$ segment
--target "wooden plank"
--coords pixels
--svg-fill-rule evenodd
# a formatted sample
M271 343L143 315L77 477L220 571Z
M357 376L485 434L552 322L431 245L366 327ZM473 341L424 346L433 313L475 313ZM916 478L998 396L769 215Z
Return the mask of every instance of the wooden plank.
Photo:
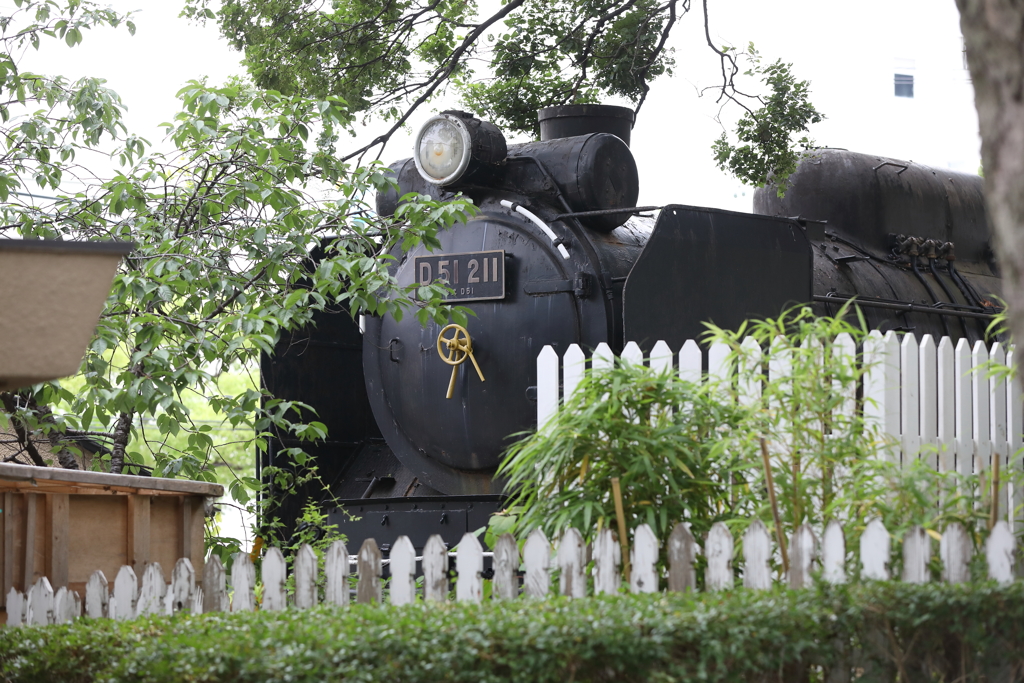
M165 582L170 580L170 570L180 554L183 544L182 513L180 501L177 497L168 497L154 497L150 499L150 518L149 563L155 562L160 563L165 572Z
M985 552L987 563L988 578L1002 584L1009 584L1014 580L1013 565L1014 556L1016 551L1016 541L1005 520L999 520L994 526L985 544Z
M905 532L902 540L903 560L902 580L907 583L927 583L929 579L928 565L931 557L931 539L922 527L915 525Z
M50 623L55 624L61 624L68 623L67 612L69 611L67 606L69 595L66 586L62 586L55 591L54 598L54 602L52 616Z
M658 574L656 568L659 555L660 545L652 529L646 524L641 524L634 532L633 546L630 550L630 573L629 580L631 593L653 593L658 591Z
M310 545L302 543L294 558L293 569L295 588L295 594L294 601L297 609L309 609L315 607L318 603L317 577L319 568L317 555Z
M770 355L768 363L768 381L782 390L770 396L768 402L768 410L775 415L775 422L776 438L782 439L782 442L773 440L770 447L775 452L789 452L791 449L786 436L788 429L788 419L787 412L790 407L783 404L779 397L780 393L788 393L787 387L791 380L792 371L791 352L787 345L787 341L781 337L776 337L771 342L769 351Z
M6 625L9 627L16 627L25 624L25 596L19 591L12 587L6 595L6 608L7 620Z
M541 598L546 597L550 590L550 573L551 547L547 538L541 529L535 528L528 536L523 549L523 560L525 567L524 594L530 597Z
M480 604L482 597L483 581L482 577L483 565L483 549L475 534L466 532L460 541L456 550L456 562L458 574L456 582L456 601Z
M163 569L158 562L152 562L147 565L144 571L136 609L136 616L157 615L165 614L165 602L167 587L165 582Z
M682 592L696 590L696 580L694 564L697 551L697 545L687 523L677 523L673 529L668 539L667 550L669 564L668 581L668 591L673 592Z
M133 496L126 497L127 513L127 525L126 534L127 546L126 551L127 563L135 569L137 574L141 574L150 558L150 534L151 500L149 496Z
M16 507L16 502L21 502L16 494L12 492L6 492L2 498L4 523L3 530L4 539L3 572L3 582L1 587L4 595L8 595L15 584L16 550L16 525L19 517Z
M976 370L972 374L972 391L973 413L972 425L974 437L974 473L979 474L985 474L984 479L987 483L991 465L992 445L990 429L990 396L987 378L983 370ZM978 369L989 360L988 350L983 341L979 340L975 344L972 350L972 367ZM978 504L982 503L979 496Z
M621 570L621 546L611 530L607 527L599 531L594 542L593 552L594 570L593 569L595 595L608 594L617 594L622 579Z
M46 535L47 539L45 556L47 576L55 590L67 586L68 581L69 501L67 494L50 494L45 497L46 503Z
M109 604L109 584L103 572L99 570L93 572L88 581L86 586L85 597L85 604L86 616L95 619L101 618L109 616L108 606Z
M831 351L833 359L833 367L841 370L841 376L833 376L832 383L834 394L841 398L834 412L833 419L833 433L838 429L850 428L855 417L857 397L856 365L856 344L848 332L837 335L832 344Z
M847 582L847 577L845 569L846 553L846 545L845 536L842 526L837 520L833 519L827 525L823 536L822 547L822 567L824 580L832 584L841 584Z
M575 528L569 528L562 536L559 542L556 560L560 572L559 591L561 595L571 598L581 598L586 596L587 585L585 573L586 563L585 545L581 534Z
M69 495L68 587L82 592L93 571L101 569L111 582L122 565L130 564L127 553L128 545L127 539L128 519L125 499L121 496L87 496ZM142 573L144 564L138 566L138 575Z
M932 468L937 468L936 450L938 445L937 432L937 414L938 408L937 385L937 349L934 339L929 333L922 337L919 346L919 422L921 441L923 450L918 457L927 459Z
M448 578L448 558L447 549L440 535L434 534L429 537L423 551L422 568L424 579L424 600L428 601L445 602L448 598L449 585Z
M193 597L196 590L196 577L195 570L190 560L186 557L181 557L175 564L169 589L170 597L171 613L183 612L192 612Z
M391 575L389 587L389 597L391 605L403 605L415 602L416 596L415 583L416 556L414 547L408 536L402 535L395 542L390 551L389 557L390 561L389 568Z
M35 560L36 548L35 544L37 528L37 512L38 494L27 493L25 497L25 527L23 547L24 551L23 563L24 563L23 575L24 589L26 593L30 590L35 581L35 575L36 565Z
M708 382L717 385L719 395L723 397L730 395L732 386L733 372L730 356L731 352L727 344L717 342L710 345L708 352Z
M863 414L866 422L871 426L875 426L884 431L885 423L886 400L885 387L884 346L881 333L873 329L863 341Z
M181 531L180 536L181 544L178 553L179 557L188 558L191 562L192 554L193 526L192 521L193 505L194 499L188 496L183 496L180 498L181 518Z
M381 580L382 558L381 553L374 539L370 538L364 541L357 555L357 573L358 577L356 595L356 602L362 604L376 603L380 604L382 600L382 591Z
M812 585L811 571L816 555L817 540L810 525L804 522L795 530L791 538L789 553L789 569L788 580L791 588L806 588Z
M694 384L700 384L702 376L702 354L699 346L694 340L690 339L685 342L681 348L679 354L679 378L684 381L690 382Z
M249 554L245 552L240 552L233 555L230 578L232 589L231 612L250 612L256 609L254 593L255 583L255 569Z
M1007 473L1009 443L1007 436L1007 403L1006 382L1002 377L995 375L988 378L990 398L990 437L992 441L992 460L993 464L998 461L1000 476L1000 480L997 492L999 517L1007 520L1010 503L1008 498ZM990 354L991 361L997 366L1004 365L1006 360L1005 352L1001 343L995 342L992 347Z
M769 562L771 557L771 540L766 527L760 520L754 520L745 532L743 537L744 571L743 583L745 588L756 590L765 590L771 588L772 578Z
M721 522L715 522L710 531L705 546L705 552L707 559L706 585L709 591L723 590L732 588L734 580L732 565L732 560L734 549L734 543L732 535L727 526Z
M1007 383L1007 406L1008 422L1007 429L1009 460L1007 477L1015 481L1011 486L1012 514L1010 518L1010 529L1015 535L1021 531L1024 514L1024 488L1021 484L1021 477L1024 477L1024 457L1020 451L1024 443L1024 401L1022 401L1021 379L1018 374ZM1014 368L1016 353L1015 348L1011 346L1007 354L1007 365Z
M20 482L43 490L47 483L83 488L90 488L104 492L122 492L131 493L139 489L175 496L183 494L217 497L224 495L224 488L218 484L180 479L172 479L115 474L78 470L67 470L62 468L29 466L0 463L0 489Z
M124 565L119 570L115 578L113 595L110 599L109 608L112 618L119 620L127 620L135 618L139 587L137 576L131 566Z
M955 392L956 380L954 368L954 348L950 337L943 337L938 345L936 362L937 368L936 390L937 396L937 421L938 467L939 472L951 472L955 470L956 448L956 396Z
M593 354L591 363L593 371L606 370L614 368L614 355L609 345L604 342L600 342L596 347Z
M900 426L902 457L900 462L905 467L920 455L921 445L920 418L920 404L921 400L919 363L920 351L915 337L912 333L904 334L900 347L900 415L901 419Z
M564 355L562 361L564 401L566 402L570 399L584 377L586 368L586 356L582 348L576 344L571 344Z
M204 613L228 611L229 605L226 587L226 574L221 560L216 555L211 555L206 561L202 572L203 576L203 590L204 596L202 609Z
M650 368L656 374L664 374L671 373L673 366L673 355L671 349L664 340L658 340L652 349L650 356Z
M347 606L349 602L349 587L350 565L349 555L345 543L341 540L336 540L329 546L325 559L325 603L340 606Z
M960 474L969 475L973 473L974 452L973 421L974 414L972 384L972 375L973 361L969 342L961 337L954 350L955 402L956 440L957 438L956 467Z
M861 571L861 578L875 580L888 580L891 545L890 535L879 518L873 518L868 524L860 539Z
M287 596L286 591L287 567L284 555L278 547L269 547L264 553L261 570L263 586L261 609L269 612L287 610Z
M559 405L559 361L557 353L550 345L545 345L537 357L537 424L538 430L543 430L557 413Z
M645 366L643 352L637 343L631 340L630 342L626 343L620 356L622 360L634 366Z
M516 576L520 563L518 547L514 537L508 533L500 535L495 545L493 561L494 565L493 596L495 600L508 600L515 599L518 595L518 582Z
M944 581L951 584L965 583L970 581L970 572L969 565L972 548L972 542L962 525L958 522L952 522L944 529L940 542L940 556L942 563L942 576Z
M29 625L45 625L53 623L53 610L54 592L47 578L43 576L37 580L28 592L26 604L26 614L25 623Z
M737 385L739 404L746 406L754 406L761 400L763 373L762 366L762 351L758 341L750 337L746 337L741 344L740 359L737 370Z
M900 383L901 374L900 365L900 344L898 336L891 330L883 334L883 365L885 376L885 413L884 432L890 436L895 444L900 444L901 427L900 404L901 406Z

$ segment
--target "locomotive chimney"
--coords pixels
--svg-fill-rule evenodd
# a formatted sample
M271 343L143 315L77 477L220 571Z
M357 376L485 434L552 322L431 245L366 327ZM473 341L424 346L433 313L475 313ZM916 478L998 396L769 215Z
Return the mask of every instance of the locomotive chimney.
M617 136L628 146L635 117L632 109L610 105L586 104L548 107L538 110L538 117L542 142L557 139L597 133L607 133Z

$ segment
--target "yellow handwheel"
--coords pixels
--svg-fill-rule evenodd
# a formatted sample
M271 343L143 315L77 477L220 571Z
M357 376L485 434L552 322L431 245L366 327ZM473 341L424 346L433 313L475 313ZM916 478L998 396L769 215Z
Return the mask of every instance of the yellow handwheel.
M439 333L437 340L437 351L443 362L453 367L450 381L446 398L450 399L453 395L459 365L463 363L468 355L481 381L486 381L473 354L471 337L466 329L460 325L452 323L446 326ZM450 336L446 336L447 332L451 332Z

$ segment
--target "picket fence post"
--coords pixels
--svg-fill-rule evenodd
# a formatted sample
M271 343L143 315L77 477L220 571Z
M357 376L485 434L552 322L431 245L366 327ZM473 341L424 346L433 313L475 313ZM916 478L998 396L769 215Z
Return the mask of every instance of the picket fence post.
M390 591L390 601L392 605L400 605L409 604L415 601L415 568L416 562L415 549L407 535L402 535L395 542L390 551L390 570L391 574Z
M847 578L845 569L846 553L846 540L842 526L837 520L833 519L826 526L822 541L822 561L823 579L832 584L841 584L846 582Z
M940 556L942 563L943 581L952 584L964 583L970 580L969 564L971 553L971 541L963 527L959 522L951 522L943 531L940 542Z
M659 586L658 575L655 569L659 554L659 543L652 529L646 524L641 524L634 532L633 544L630 552L631 556L630 589L632 593L652 593L657 592Z
M293 561L293 567L295 590L295 608L300 609L307 609L315 607L318 602L317 578L318 570L318 559L315 552L309 544L302 544L297 552Z
M422 568L424 577L424 600L444 602L448 598L448 561L447 548L440 536L435 534L430 536L423 550Z
M86 616L90 618L95 619L111 616L108 611L109 599L109 584L103 572L99 570L95 570L90 576L86 584L85 603Z
M596 595L617 593L621 582L621 546L615 538L612 530L606 527L600 530L595 538L593 551L594 567L594 589Z
M559 588L559 593L564 596L572 598L581 598L586 596L587 582L584 574L586 565L585 548L582 535L576 528L569 528L563 534L559 542L556 558L557 565L560 571Z
M365 604L374 603L380 604L382 600L382 587L381 583L382 567L382 556L379 548L375 540L371 538L364 540L357 556L357 588L356 595L357 603Z
M668 541L668 559L669 563L668 588L669 592L680 592L696 590L696 580L694 564L698 547L687 523L677 523L670 535Z
M707 560L706 584L708 590L723 590L732 588L734 580L732 565L732 561L734 549L734 540L727 526L721 522L715 522L709 532L705 547L705 553Z
M551 555L550 544L545 534L540 528L535 528L528 536L523 548L523 558L525 566L524 592L527 596L539 598L546 597L550 589L550 565Z
M520 564L518 547L514 537L509 533L504 533L499 537L494 550L494 564L493 597L498 600L512 600L518 596L518 584L516 574Z
M231 603L231 612L247 612L255 610L255 598L254 594L255 582L255 569L249 554L244 551L234 554L231 571L231 582L233 593Z
M109 602L114 606L111 610L113 617L119 620L126 620L135 618L138 595L138 580L133 568L124 564L119 570L114 582L114 593Z
M456 554L458 576L456 582L456 599L460 602L481 603L482 597L483 581L482 577L483 567L483 549L475 534L468 532L463 535L459 543Z
M285 557L278 547L270 547L264 553L262 563L263 592L261 609L265 611L281 611L287 609L286 592L287 569Z
M928 565L931 554L931 539L922 527L915 525L906 531L902 540L903 550L903 569L902 580L906 583L925 583L929 582Z
M172 570L171 583L169 591L171 600L171 612L175 613L180 611L193 612L193 602L196 591L194 566L186 556L177 560Z
M754 520L746 530L743 537L744 569L743 584L745 588L756 590L764 590L771 588L772 578L769 563L771 556L771 541L767 529L761 520Z
M866 579L879 580L889 580L889 566L891 547L891 541L890 536L880 519L876 517L869 522L860 540L860 550L862 567L861 576Z
M228 611L229 607L226 586L226 577L223 565L219 557L212 554L205 561L203 572L203 584L204 596L203 613Z
M344 541L338 540L329 545L325 558L325 603L339 606L347 606L349 602L349 587L350 563L348 551Z

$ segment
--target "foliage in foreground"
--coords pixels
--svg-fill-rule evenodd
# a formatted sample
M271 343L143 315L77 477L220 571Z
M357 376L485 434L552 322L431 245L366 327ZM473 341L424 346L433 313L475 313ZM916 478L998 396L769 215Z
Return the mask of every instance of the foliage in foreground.
M1024 586L870 583L817 589L621 596L575 600L519 601L478 606L419 604L398 608L356 605L345 611L324 607L309 611L164 617L125 622L86 620L73 625L0 630L0 673L7 681L323 681L327 680L432 682L701 681L799 680L800 670L809 668L811 681L822 681L836 669L861 673L860 681L1018 681L1024 676Z
M831 519L842 522L851 559L856 557L859 537L872 517L879 517L898 542L907 528L918 524L937 537L951 521L961 523L979 547L987 532L990 503L986 472L972 475L936 472L934 452L902 468L891 458L891 446L875 423L851 399L868 368L856 353L844 354L834 341L845 334L853 344L861 344L868 332L839 318L816 318L808 308L796 308L777 318L752 322L733 332L710 326L708 339L730 350L724 364L735 370L735 380L693 383L618 359L612 369L587 373L576 392L547 426L511 447L501 467L513 494L506 514L492 518L488 537L513 529L520 538L536 527L553 539L572 526L589 538L602 526L617 526L611 479L619 478L626 528L648 523L659 538L666 539L676 523L687 520L695 536L703 537L715 522L724 522L738 539L751 521L759 519L776 535L776 523L770 502L761 443L764 438L783 535L788 539L803 522L820 531ZM775 369L784 364L792 371L782 376Z

